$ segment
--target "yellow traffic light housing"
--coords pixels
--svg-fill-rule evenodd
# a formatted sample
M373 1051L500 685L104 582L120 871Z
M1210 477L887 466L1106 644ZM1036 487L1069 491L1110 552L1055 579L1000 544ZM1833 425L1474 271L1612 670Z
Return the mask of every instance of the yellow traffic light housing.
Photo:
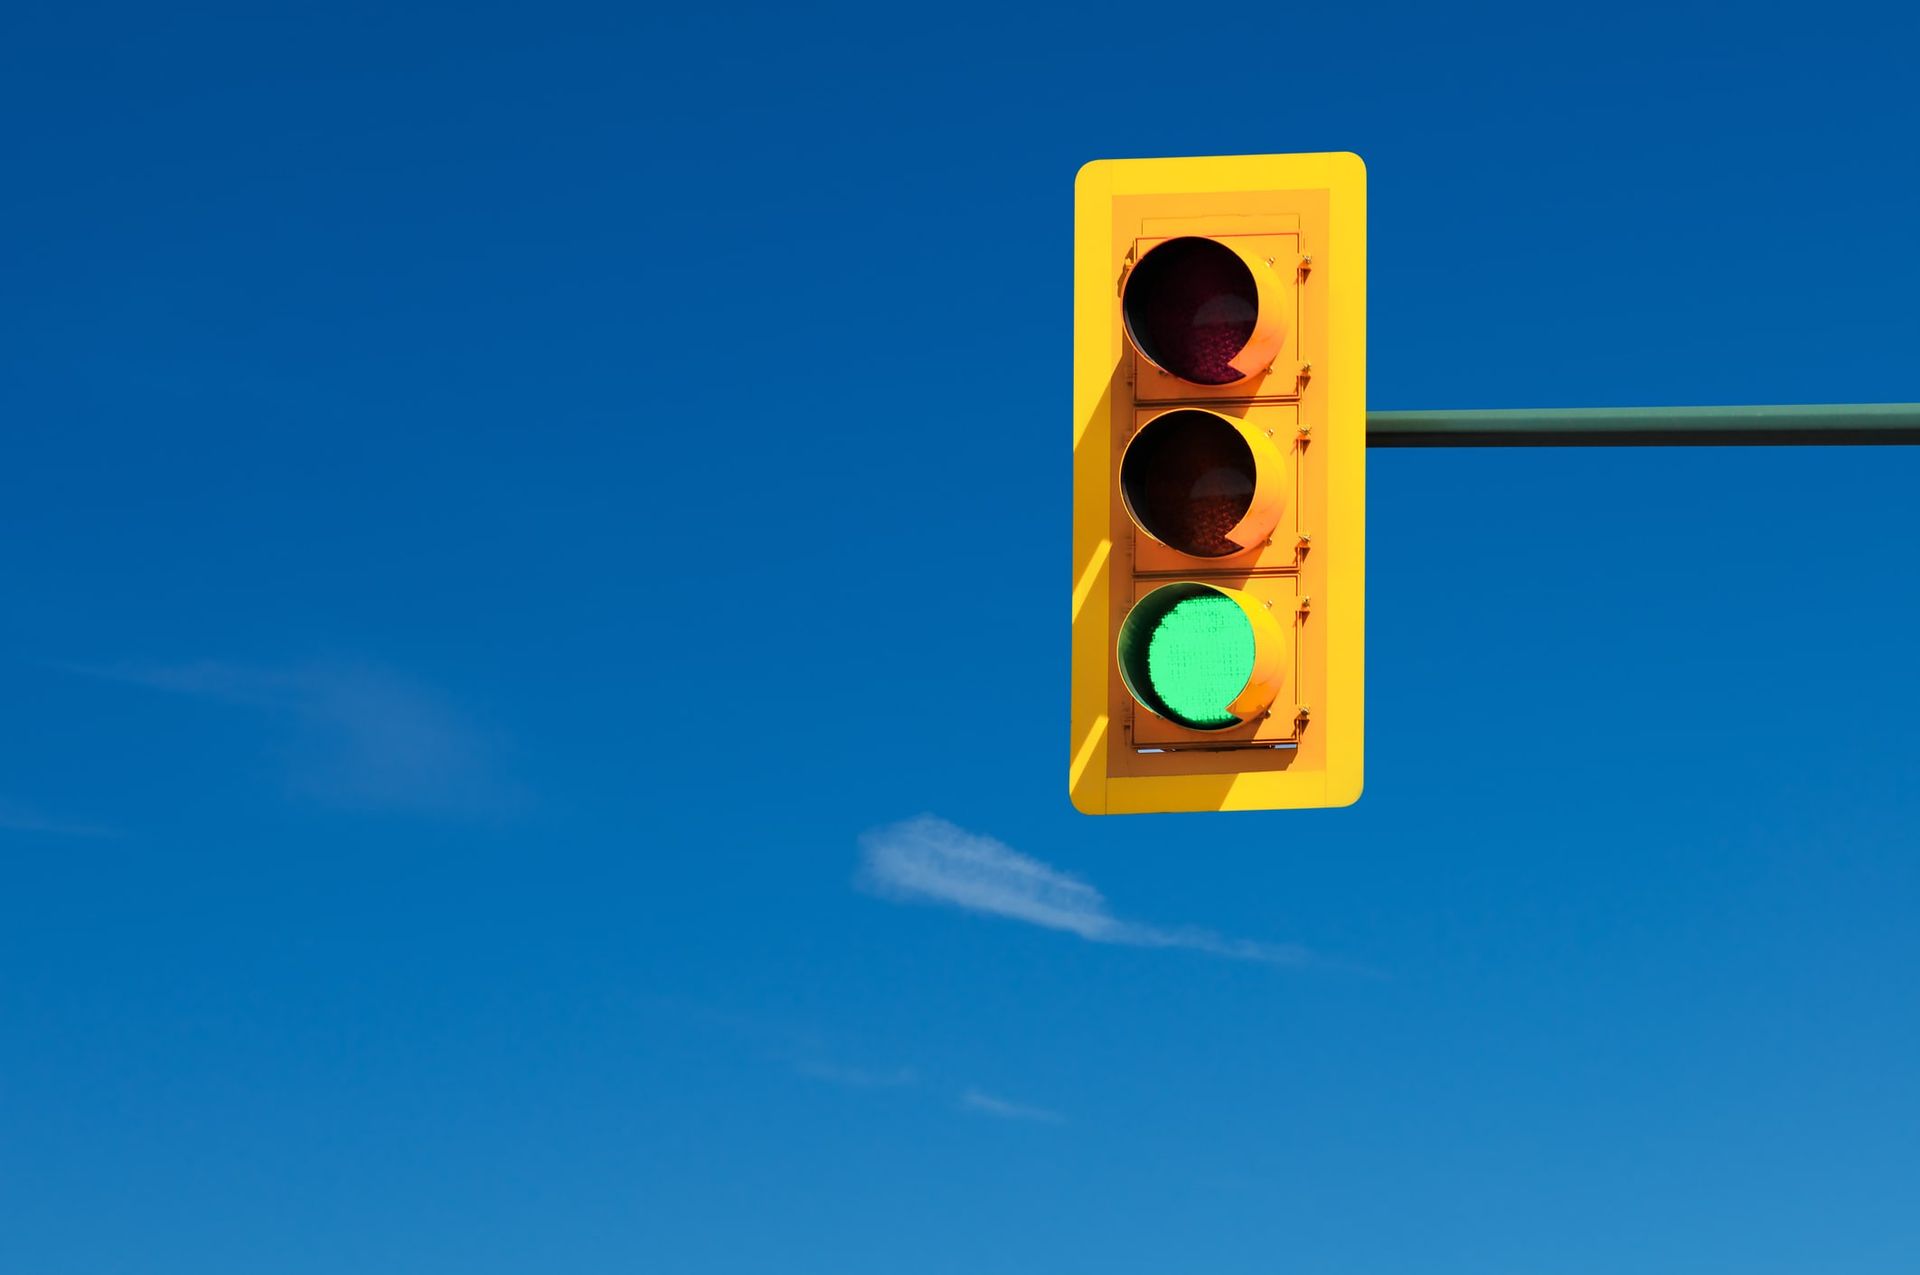
M1365 170L1350 153L1090 162L1076 180L1072 715L1070 794L1087 814L1342 806L1358 799L1362 782L1365 400Z

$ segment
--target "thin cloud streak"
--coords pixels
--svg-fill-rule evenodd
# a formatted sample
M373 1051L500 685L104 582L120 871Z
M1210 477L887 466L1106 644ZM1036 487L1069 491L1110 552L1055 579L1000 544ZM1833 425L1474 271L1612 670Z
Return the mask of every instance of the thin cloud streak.
M1064 1117L1057 1112L1004 1099L972 1086L955 1093L951 1079L927 1078L915 1067L874 1068L835 1062L829 1042L819 1032L703 1006L688 1006L660 998L646 996L645 1003L691 1015L699 1022L757 1044L769 1061L777 1061L797 1075L853 1091L895 1091L945 1102L951 1096L953 1109L976 1112L1011 1120L1064 1124Z
M341 805L474 812L494 811L517 803L518 790L498 776L491 739L429 690L380 667L357 663L316 663L282 667L255 667L210 660L176 665L67 666L73 673L255 711L277 720L289 732L290 778L296 789Z
M905 1067L881 1071L841 1065L818 1059L807 1059L794 1063L795 1071L803 1076L848 1088L863 1089L906 1088L918 1085L918 1077L913 1068Z
M969 1088L960 1095L960 1103L964 1108L1003 1119L1062 1125L1066 1120L1060 1113L1044 1108L1013 1102L987 1093L977 1088Z
M118 835L113 829L47 817L35 811L0 798L0 831L4 831L72 838L104 838Z
M869 892L894 901L938 904L1012 919L1071 934L1091 942L1138 947L1187 949L1225 958L1279 965L1303 965L1315 959L1304 947L1228 937L1204 928L1156 926L1115 917L1101 892L1088 883L1016 851L993 838L971 833L933 815L924 816L869 831L861 837L862 861L856 884Z

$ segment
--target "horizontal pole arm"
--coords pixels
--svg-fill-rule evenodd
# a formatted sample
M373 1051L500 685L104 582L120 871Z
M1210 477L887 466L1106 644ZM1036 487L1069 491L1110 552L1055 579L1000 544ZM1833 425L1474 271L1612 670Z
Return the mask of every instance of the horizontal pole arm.
M1920 403L1761 406L1464 410L1368 412L1368 447L1896 444L1920 444Z

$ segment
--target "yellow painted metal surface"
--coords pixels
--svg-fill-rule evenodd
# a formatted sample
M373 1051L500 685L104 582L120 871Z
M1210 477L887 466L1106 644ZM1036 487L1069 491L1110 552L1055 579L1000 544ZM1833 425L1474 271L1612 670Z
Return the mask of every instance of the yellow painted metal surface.
M1359 798L1363 767L1366 200L1364 166L1355 155L1334 153L1092 162L1076 181L1072 671L1069 787L1074 806L1090 814L1343 806ZM1201 404L1272 440L1275 452L1261 463L1261 487L1277 480L1287 494L1269 540L1228 558L1191 558L1153 541L1134 525L1118 492L1118 462L1135 433L1163 410ZM1262 642L1260 695L1276 695L1267 711L1228 731L1194 731L1156 716L1129 695L1115 657L1118 630L1137 599L1176 579L1225 589L1271 618L1281 640ZM1283 333L1267 365L1231 386L1195 385L1168 375L1138 355L1127 339L1119 305L1127 271L1153 246L1180 235L1214 238L1271 270L1260 284L1259 310L1284 316Z
M1242 721L1252 720L1267 712L1283 687L1287 674L1287 644L1279 623L1265 603L1246 591L1214 586L1238 605L1255 638L1255 658L1248 680L1228 706L1228 712Z

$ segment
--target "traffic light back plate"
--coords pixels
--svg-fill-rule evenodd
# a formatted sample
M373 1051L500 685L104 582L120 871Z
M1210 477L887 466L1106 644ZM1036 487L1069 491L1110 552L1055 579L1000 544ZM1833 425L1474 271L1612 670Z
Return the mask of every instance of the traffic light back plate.
M1362 781L1365 440L1365 169L1357 155L1323 154L1096 161L1083 167L1076 181L1073 560L1070 791L1075 806L1089 814L1344 806L1358 798ZM1134 605L1160 587L1181 580L1230 589L1271 609L1284 631L1285 679L1266 714L1227 729L1191 730L1150 711L1129 693L1116 653L1122 627ZM1274 442L1285 497L1271 539L1228 556L1189 557L1143 533L1128 516L1117 474L1127 444L1148 421L1182 406L1226 414ZM1128 338L1120 301L1130 269L1151 249L1187 235L1218 240L1259 269L1262 324L1271 303L1285 331L1269 366L1232 385L1185 382L1138 355Z

